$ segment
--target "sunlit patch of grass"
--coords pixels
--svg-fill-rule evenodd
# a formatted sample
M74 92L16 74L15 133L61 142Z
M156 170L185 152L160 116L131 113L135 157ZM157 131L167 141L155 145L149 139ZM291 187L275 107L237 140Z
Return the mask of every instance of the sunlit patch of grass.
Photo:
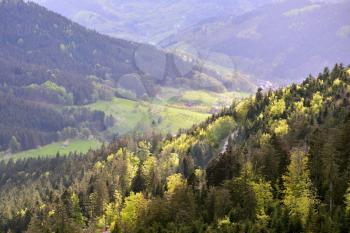
M8 155L4 157L5 159L9 158L18 159L36 157L51 157L56 156L57 152L61 155L67 155L71 152L84 153L91 149L95 149L99 148L102 144L100 141L96 140L89 140L71 139L73 140L68 140L64 142L58 142L46 145L40 148L36 149L29 150L18 153L12 155Z

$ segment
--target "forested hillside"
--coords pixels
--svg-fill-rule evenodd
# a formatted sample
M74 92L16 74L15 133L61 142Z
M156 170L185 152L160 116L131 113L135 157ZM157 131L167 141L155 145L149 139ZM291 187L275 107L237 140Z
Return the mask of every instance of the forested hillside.
M182 30L209 18L216 18L220 16L238 15L275 0L240 0L236 1L224 0L209 0L205 1L195 0L180 0L176 1L168 0L145 0L141 2L136 0L122 1L124 0L106 0L102 1L98 0L63 0L59 1L51 0L33 0L36 2L73 20L87 27L108 35L140 42L155 44L161 40L172 34Z
M302 0L284 0L266 4L247 13L238 16L233 14L229 16L221 15L216 18L209 19L177 32L160 43L165 47L181 49L200 51L203 57L219 64L235 67L244 72L260 79L289 84L293 81L301 81L309 74L315 74L325 66L331 66L337 62L350 63L350 49L348 45L350 41L350 18L348 13L350 9L350 3L346 0L326 0L322 1Z
M156 97L160 90L165 87L180 88L188 90L209 90L213 92L218 92L239 90L248 92L254 90L256 86L248 77L237 73L234 77L226 78L211 68L197 61L167 53L152 46L109 37L87 29L73 22L34 3L20 0L2 0L0 4L0 114L0 151L12 152L42 146L54 141L60 141L77 137L84 138L98 137L102 131L117 124L114 117L98 110L92 110L86 105L95 103L99 101L110 101L115 97L140 101L149 101ZM103 135L102 141L114 135Z
M121 138L97 151L91 151L83 157L79 155L49 159L30 159L0 163L0 210L1 232L89 232L95 232L107 227L113 232L342 232L350 231L349 145L350 125L350 67L336 65L332 70L326 69L316 78L310 76L302 84L294 84L275 91L259 89L256 95L237 102L230 107L188 130L179 132L178 136L164 138L156 133L151 137L129 137Z

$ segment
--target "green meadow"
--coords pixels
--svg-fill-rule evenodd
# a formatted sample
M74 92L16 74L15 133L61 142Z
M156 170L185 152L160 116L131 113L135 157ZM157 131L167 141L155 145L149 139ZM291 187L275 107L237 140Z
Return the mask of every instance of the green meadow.
M11 158L16 159L28 158L35 157L51 157L56 156L57 152L61 155L67 155L72 152L82 153L86 153L87 151L91 149L96 149L98 148L103 144L97 140L86 140L74 139L72 140L68 140L64 142L58 142L46 145L40 148L25 151L11 155ZM8 157L4 154L3 154L4 158Z

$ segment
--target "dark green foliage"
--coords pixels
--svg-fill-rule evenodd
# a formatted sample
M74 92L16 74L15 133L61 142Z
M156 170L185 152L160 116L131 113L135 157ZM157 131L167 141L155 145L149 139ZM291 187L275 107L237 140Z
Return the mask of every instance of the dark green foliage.
M282 90L263 92L259 89L255 99L248 99L247 114L243 120L236 103L205 122L188 130L178 137L164 139L159 135L153 135L149 138L131 137L120 138L96 151L92 151L83 157L75 156L0 162L0 221L0 232L86 232L102 231L105 225L110 225L112 232L193 232L203 233L226 232L349 232L349 202L348 191L350 176L349 161L350 109L346 104L350 88L350 75L342 65L336 65L332 71L327 70L316 79L309 77L302 85L292 85ZM233 132L227 139L227 146L222 153L208 139L215 123L232 115L234 120Z

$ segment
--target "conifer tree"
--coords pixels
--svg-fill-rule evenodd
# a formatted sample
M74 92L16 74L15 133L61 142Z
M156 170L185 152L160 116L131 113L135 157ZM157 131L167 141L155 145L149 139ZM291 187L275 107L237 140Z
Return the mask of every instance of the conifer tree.
M289 209L290 216L293 218L298 217L305 226L306 221L310 213L313 209L316 203L316 199L310 177L310 172L308 166L308 157L303 149L294 149L291 153L291 161L288 167L286 174L283 176L284 186L285 187L284 192L283 202L285 206Z

